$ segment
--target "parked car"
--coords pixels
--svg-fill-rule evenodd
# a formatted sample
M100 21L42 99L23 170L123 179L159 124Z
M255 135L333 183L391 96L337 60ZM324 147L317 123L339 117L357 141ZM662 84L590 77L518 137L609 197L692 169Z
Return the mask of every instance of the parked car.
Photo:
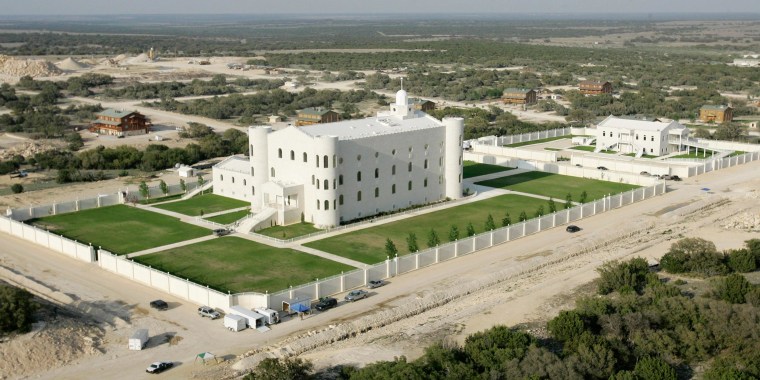
M575 225L570 225L566 227L566 231L572 233L573 233L577 232L581 230L581 228Z
M338 302L337 299L330 297L322 297L319 301L315 306L315 309L319 311L323 311L337 306Z
M672 175L671 178L671 180L677 181L681 181L681 178L677 175Z
M641 174L639 175L643 175L648 176L649 174L647 171L643 171L639 173Z
M354 290L350 292L343 298L348 302L351 302L365 298L368 296L368 292L365 290Z
M198 312L201 317L208 317L213 320L220 317L220 313L210 307L206 306L202 306L198 308Z
M225 228L226 229L217 229L213 230L213 234L216 236L224 236L230 234L231 232L230 230Z
M160 300L155 300L150 302L150 307L155 309L158 310L166 310L168 309L168 305L165 301L158 299Z
M383 280L371 280L370 282L369 280L367 287L371 289L377 288L385 285L387 283Z
M666 180L670 180L673 178L669 175L665 174L661 176L660 175L660 179Z
M146 372L152 374L157 374L162 372L173 367L173 362L167 362L164 361L160 362L156 362L152 363L148 368L147 366Z
M606 167L602 166L598 166L597 169L600 170L608 170Z
M575 164L576 167L582 167L582 165L580 164Z

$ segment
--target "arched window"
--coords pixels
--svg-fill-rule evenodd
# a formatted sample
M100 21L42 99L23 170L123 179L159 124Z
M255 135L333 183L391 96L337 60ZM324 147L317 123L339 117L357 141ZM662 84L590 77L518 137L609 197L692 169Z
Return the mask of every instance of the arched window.
M320 165L319 160L320 162L319 155L316 155L315 158L316 166L317 168L321 167L318 165Z
M325 179L324 182L324 188L325 190L329 189L329 180Z
M251 176L254 176L255 171L253 167L251 167Z
M361 171L358 171L357 174L357 181L360 182L361 182Z
M333 201L333 209L337 209L337 206L335 198Z
M330 201L326 200L324 202L324 210L329 210L329 202Z
M255 186L253 186L251 187L252 195L255 195Z
M362 196L362 192L360 191L358 191L357 194L357 201L361 201Z
M278 158L282 158L282 149L280 148L278 148Z
M374 193L376 198L379 197L379 189L377 186L374 191Z
M312 185L315 185L315 177L316 176L312 175L311 180Z
M295 154L293 150L291 150L290 153L290 159L293 160L295 159Z
M320 200L316 200L316 205L318 210L320 210L320 206L321 206Z
M234 185L235 181L235 178L233 177L231 177L231 181Z
M336 186L337 182L336 179L333 179L333 189L335 189L338 187Z
M408 181L408 190L411 191L412 189L412 181Z
M428 183L428 179L426 178L425 177L423 184L424 187L427 187Z
M428 159L425 159L424 162L424 169L427 169L428 167Z
M328 156L326 155L324 155L323 160L323 166L324 168L328 168L329 166Z
M377 168L375 168L374 172L374 176L375 178L379 178L379 169Z
M412 170L412 164L410 161L408 164L408 171L411 172Z
M339 195L339 204L342 205L343 205L344 201L343 195L341 195L343 194Z
M249 156L252 156L253 154L253 146L254 145L250 144L249 149Z
M220 182L223 181L223 175L220 174Z
M343 185L343 175L341 175L343 174L339 175L338 179L338 183L339 185Z
M318 180L316 180L316 188L319 189L320 189L320 181Z
M392 168L392 175L395 175L396 173L396 165L393 165Z
M246 179L243 179L243 185L246 186L247 184L247 183Z
M274 178L275 176L275 168L273 167L271 167L270 173L270 177Z
M305 151L303 154L303 162L306 163L307 163L308 159L307 157L307 153Z
M392 194L395 194L396 192L396 186L394 183L392 186Z

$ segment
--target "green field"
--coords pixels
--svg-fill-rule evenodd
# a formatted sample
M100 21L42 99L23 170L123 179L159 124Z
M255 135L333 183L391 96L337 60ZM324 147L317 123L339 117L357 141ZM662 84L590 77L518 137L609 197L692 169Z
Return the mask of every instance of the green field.
M203 194L186 200L164 204L153 206L162 209L179 213L190 216L198 216L202 214L208 214L237 208L250 206L250 202L246 202L213 194Z
M221 224L229 224L234 222L246 216L250 213L250 209L238 211L223 214L208 218L205 218L206 220Z
M488 164L477 163L472 161L464 161L463 166L463 178L469 178L489 174L511 170L515 169L514 168L496 165Z
M567 176L535 171L510 176L503 177L476 183L476 184L486 186L541 195L564 201L567 194L570 193L573 201L579 201L582 192L587 191L587 201L598 199L609 194L616 194L640 187L634 185Z
M558 140L565 139L571 139L572 137L571 135L568 135L564 136L560 136L542 139L536 140L517 143L505 145L503 146L507 147L519 147L529 145L539 144Z
M304 244L307 246L369 264L377 263L386 259L385 246L386 239L390 238L396 246L400 255L409 253L406 239L410 232L416 235L419 249L427 248L428 235L431 229L435 230L442 244L447 241L452 224L458 226L460 239L466 237L466 228L468 223L472 223L477 233L484 232L488 213L492 214L497 228L501 226L501 220L508 211L513 224L517 222L520 213L524 211L531 218L541 204L548 211L548 205L546 200L516 195L503 195L476 202L466 204L394 222L360 230ZM556 201L558 209L562 208L562 202Z
M91 243L95 246L101 246L105 249L115 254L126 254L208 235L212 233L207 229L184 223L172 217L123 205L116 205L47 217L33 220L33 224L48 229L53 232L81 242Z
M286 226L276 226L263 229L255 232L264 235L285 240L300 236L306 235L312 233L322 231L321 229L316 228L312 223L298 223Z
M670 157L668 158L678 158L701 159L707 159L718 152L707 150L706 153L701 149L697 150L691 147L688 154L683 154Z
M159 203L181 199L184 194L176 194L174 195L166 196L162 197L145 199L139 201L140 204L145 204L143 205Z
M659 157L657 156L644 154L644 155L641 156L641 158L651 159ZM633 157L637 156L636 155L636 153L627 153L629 154L624 154L624 156Z
M245 292L250 291L263 292L272 292L312 281L316 278L323 278L349 271L356 268L290 249L280 249L235 237L223 237L153 254L135 257L135 261L203 285L207 285L222 292Z

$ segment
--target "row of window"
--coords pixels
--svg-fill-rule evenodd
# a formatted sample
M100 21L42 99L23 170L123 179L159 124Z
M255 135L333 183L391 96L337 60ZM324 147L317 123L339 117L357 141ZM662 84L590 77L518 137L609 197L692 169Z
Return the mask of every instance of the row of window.
M322 167L327 168L329 167L329 159L327 155L322 156ZM308 161L308 156L306 152L302 152L302 161L307 164ZM295 151L291 149L290 154L290 160L294 161L296 156ZM316 167L320 167L320 156L315 154ZM278 158L283 158L283 149L278 147ZM334 168L336 165L336 157L334 154L332 159ZM408 147L408 152L411 154L413 151L413 146ZM426 155L429 145L425 143L424 147ZM391 151L392 156L396 156L396 148ZM250 150L250 154L253 155L253 146L251 143ZM357 157L357 161L361 161L362 157L360 153ZM343 159L339 158L337 163L342 164L343 163ZM379 152L375 152L374 156L377 158L379 157ZM440 148L444 147L443 146L443 142L440 142Z
M650 141L655 141L655 136L653 135L651 136L650 137ZM606 131L602 131L603 137L606 137L607 135ZM647 140L647 136L645 135L643 135L643 141L645 141ZM635 136L636 141L637 140L639 140L639 136L637 133ZM614 137L613 134L613 132L610 132L609 135L610 137ZM665 141L665 137L662 137L662 141ZM620 134L619 132L617 137L620 138Z
M328 199L323 202L317 199L316 204L319 211L322 203L324 205L324 210L329 210L329 203ZM374 197L377 198L380 196L380 188L375 186L374 193ZM408 191L413 191L413 181L408 181L407 187ZM362 201L362 191L358 191L356 197L357 202ZM338 199L338 204L343 206L344 202L344 196L341 194ZM391 184L391 194L396 194L396 184ZM426 177L423 181L423 187L428 187L428 180ZM336 208L334 199L333 204L334 202L333 208ZM439 176L439 184L442 180Z
M224 178L224 175L222 174L220 174L219 179L220 182L222 182ZM235 184L235 177L230 177L231 179L231 183ZM247 183L246 179L243 179L243 185L246 186L247 184Z

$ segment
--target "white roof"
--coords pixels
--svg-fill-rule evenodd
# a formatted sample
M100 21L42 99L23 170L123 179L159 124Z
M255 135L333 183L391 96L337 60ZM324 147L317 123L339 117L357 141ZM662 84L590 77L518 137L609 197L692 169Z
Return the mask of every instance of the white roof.
M213 166L217 169L233 171L243 173L250 173L250 160L246 157L240 156L234 155L236 156L231 156L224 160Z
M659 132L669 127L682 129L684 126L675 121L665 122L641 120L619 118L612 116L610 116L597 125L597 127L616 128L621 129L643 131L648 131Z
M342 140L347 140L412 131L442 127L444 125L440 121L426 114L422 114L422 116L413 118L405 119L391 115L321 124L316 124L297 128L303 132L313 137L322 136L335 136Z

